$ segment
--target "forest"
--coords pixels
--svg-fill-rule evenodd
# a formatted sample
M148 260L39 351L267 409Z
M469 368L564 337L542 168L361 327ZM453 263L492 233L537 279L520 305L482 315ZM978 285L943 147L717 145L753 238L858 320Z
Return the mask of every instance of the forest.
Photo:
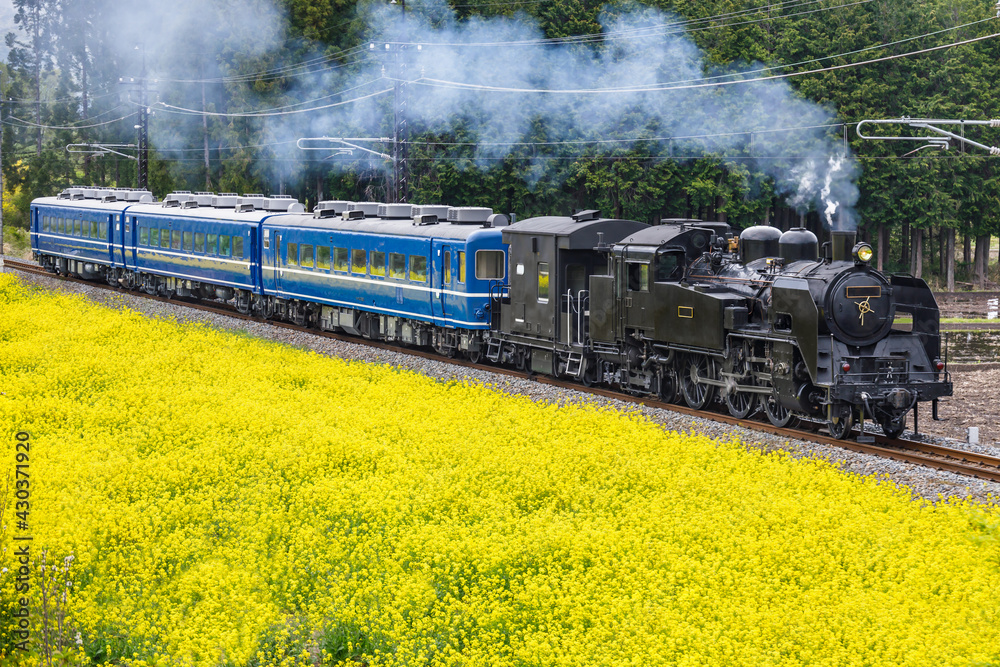
M665 217L723 220L738 228L764 223L784 228L805 225L819 234L831 227L857 225L859 235L876 247L879 268L924 277L940 290L989 289L999 280L990 245L1000 233L1000 157L953 141L947 149L916 142L860 139L856 125L866 119L920 118L984 120L1000 117L994 83L1000 79L1000 5L980 0L650 0L642 5L628 0L377 0L159 0L138 4L115 0L14 0L17 29L5 37L10 52L0 77L4 225L26 227L30 200L55 194L70 184L135 188L140 111L149 117L148 187L157 197L179 190L293 195L310 208L324 198L490 207L518 218L596 208L606 215L654 223ZM988 146L1000 144L1000 128L971 126L958 131ZM884 124L877 133L913 137L914 129Z

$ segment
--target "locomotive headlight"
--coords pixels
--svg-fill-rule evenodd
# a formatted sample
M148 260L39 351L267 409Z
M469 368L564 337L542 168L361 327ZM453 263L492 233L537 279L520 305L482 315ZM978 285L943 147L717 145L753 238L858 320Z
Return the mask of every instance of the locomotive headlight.
M853 249L853 255L856 262L868 264L874 255L872 247L866 243L857 243Z

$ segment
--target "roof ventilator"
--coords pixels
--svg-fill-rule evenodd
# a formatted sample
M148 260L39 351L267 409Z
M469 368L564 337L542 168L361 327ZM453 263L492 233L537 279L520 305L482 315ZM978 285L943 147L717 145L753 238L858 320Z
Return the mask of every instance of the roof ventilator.
M211 202L212 207L217 208L235 208L238 202L239 196L235 193L220 193L220 194L213 196Z
M448 213L448 221L454 224L481 224L486 223L488 219L493 213L492 208L482 207L450 207Z
M574 222L580 222L591 221L599 219L601 214L599 210L582 210L574 213L571 217Z
M348 211L363 211L366 217L374 217L378 216L380 203L374 202L353 202L348 204Z
M198 201L191 199L193 200L188 200L181 203L181 209L195 209L200 207Z
M364 211L360 210L350 210L342 212L342 219L346 221L353 220L362 220L366 217Z
M238 213L254 212L255 208L253 203L240 203L235 206L235 211Z
M425 214L421 215L413 215L413 226L422 226L438 224L439 220L438 216L434 214Z
M391 204L379 204L377 211L377 216L381 218L390 219L407 219L412 216L413 206L409 204L389 203Z
M346 211L352 202L344 200L327 200L318 202L314 208L314 217L328 217L331 215L339 215ZM332 211L332 213L319 215L318 213L321 213L325 211Z

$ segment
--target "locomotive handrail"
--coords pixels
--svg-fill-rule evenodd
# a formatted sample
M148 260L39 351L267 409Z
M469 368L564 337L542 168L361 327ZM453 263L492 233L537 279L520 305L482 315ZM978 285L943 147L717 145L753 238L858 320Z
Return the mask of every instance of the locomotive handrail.
M567 289L566 293L562 295L563 301L566 305L567 320L566 343L571 344L583 345L585 337L585 331L586 327L585 318L586 318L584 304L585 302L589 304L589 290L578 290L576 299L574 299L571 289ZM570 331L570 324L575 324L575 331Z

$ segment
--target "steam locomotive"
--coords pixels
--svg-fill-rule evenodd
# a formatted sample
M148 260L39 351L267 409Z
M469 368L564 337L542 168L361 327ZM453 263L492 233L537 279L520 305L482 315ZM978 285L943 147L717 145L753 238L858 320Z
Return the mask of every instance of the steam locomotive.
M800 418L825 424L834 437L848 438L855 423L871 419L891 438L899 435L916 404L952 394L952 385L941 354L938 308L926 283L909 276L885 275L871 268L872 249L849 232L834 232L821 249L815 235L801 227L784 233L769 226L754 226L735 236L728 223L667 219L656 225L601 217L597 210L513 222L487 208L322 201L310 215L291 198L178 192L157 203L147 191L71 188L56 197L34 200L31 209L31 244L37 260L50 270L164 295L229 300L242 312L413 346L428 346L447 356L462 354L469 358L659 397L701 409L720 401L733 416L747 418L759 410L775 425L786 426ZM911 315L911 331L892 327L898 313Z

